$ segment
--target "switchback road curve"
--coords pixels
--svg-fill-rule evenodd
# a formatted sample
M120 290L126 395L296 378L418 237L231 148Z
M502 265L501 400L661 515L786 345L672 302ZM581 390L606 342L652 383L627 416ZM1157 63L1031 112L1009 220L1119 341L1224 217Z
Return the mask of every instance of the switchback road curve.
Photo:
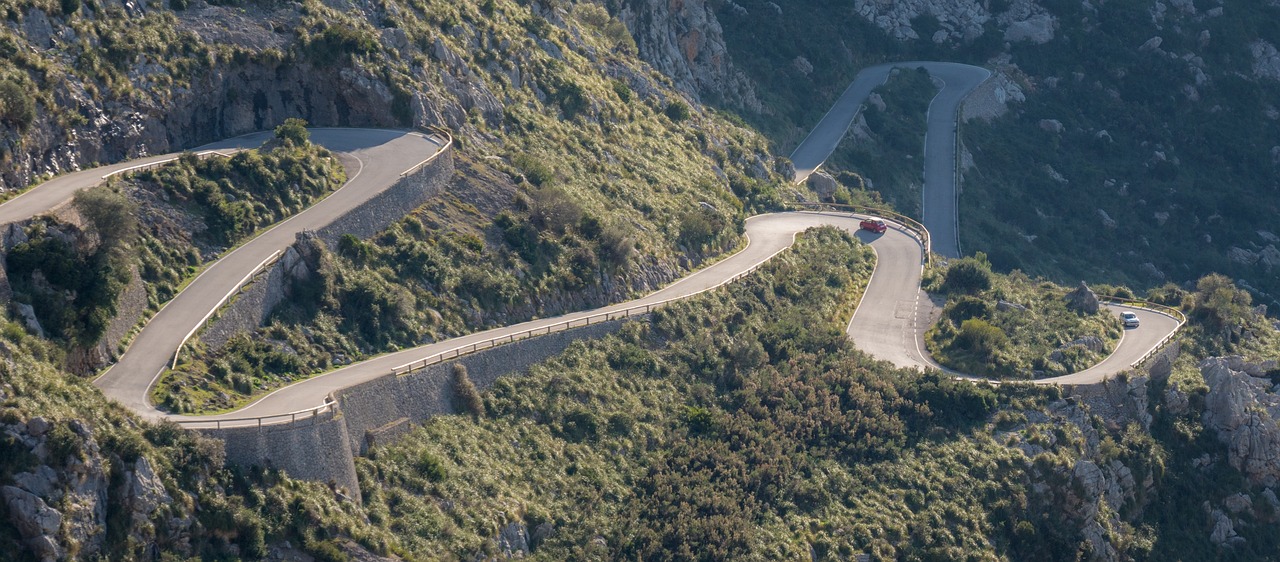
M439 352L537 328L555 326L594 315L693 295L733 280L789 247L798 233L815 226L829 225L844 229L870 244L877 254L877 266L862 301L849 324L848 333L858 348L901 367L937 367L923 350L922 337L928 321L928 301L919 288L924 248L907 228L891 221L889 231L878 235L858 230L859 215L813 212L777 213L752 217L746 221L747 248L640 299L603 308L508 326L377 357L286 386L235 412L214 416L178 416L164 414L149 403L149 390L187 332L212 310L224 294L271 254L293 242L295 232L324 226L351 208L392 186L403 172L444 147L440 141L412 132L352 129L314 129L311 140L356 162L349 182L326 199L274 227L216 261L146 324L119 362L94 382L107 395L147 418L165 418L181 422L208 422L280 415L322 405L331 392L391 373L391 369ZM1110 358L1082 373L1037 382L1078 384L1097 381L1128 368L1180 326L1176 320L1155 312L1134 308L1142 320L1142 328L1128 331ZM0 206L0 215L7 223L44 213L66 202L78 190L98 185L107 172L164 158L158 157L62 176ZM925 166L939 162L954 169L954 103L943 113L951 119L951 128L935 129L932 110L926 144L941 130L950 138L951 151L928 151ZM201 149L232 149L257 145L269 135L264 133L227 141ZM821 152L816 131L806 142L807 149ZM943 70L959 66L942 63L904 63L898 66L941 65ZM840 136L827 137L828 155ZM222 423L226 426L257 424L253 421ZM935 245L940 237L931 231Z
M796 170L794 181L802 182L818 169L832 153L846 133L866 100L875 88L885 83L893 71L924 68L941 87L928 108L924 158L924 178L922 208L922 222L932 235L932 252L949 257L960 257L958 237L956 157L957 112L959 105L972 90L990 77L990 70L958 63L915 61L876 65L862 70L819 123L790 156Z

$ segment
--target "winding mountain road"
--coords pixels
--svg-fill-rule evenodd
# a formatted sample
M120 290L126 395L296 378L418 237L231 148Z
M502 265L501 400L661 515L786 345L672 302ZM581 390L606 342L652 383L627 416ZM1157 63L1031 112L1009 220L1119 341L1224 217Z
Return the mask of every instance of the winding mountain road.
M791 155L795 170L794 182L803 182L826 161L843 138L872 91L887 81L893 71L923 68L942 86L929 105L926 121L927 128L924 151L924 177L922 211L922 222L931 234L932 252L948 257L960 257L958 238L956 157L957 113L960 104L972 90L990 77L990 71L984 68L958 63L915 61L876 65L861 70L825 116Z
M399 366L439 353L507 337L582 322L588 317L686 297L729 283L792 245L795 235L811 227L829 225L844 229L870 245L878 255L875 272L847 331L858 348L901 367L938 368L923 350L922 338L930 318L931 304L919 287L925 250L911 229L893 222L883 235L857 230L862 215L819 212L785 212L751 217L744 225L749 244L739 252L640 299L603 308L517 324L376 357L284 387L235 412L213 416L180 416L164 414L148 402L149 391L182 341L241 279L276 251L292 243L297 232L324 226L354 207L393 185L402 173L443 149L444 143L421 134L398 131L351 129L312 129L312 141L355 161L349 182L321 202L270 229L213 263L148 322L119 361L94 382L105 394L147 418L165 418L196 427L219 422L222 427L260 424L256 418L286 414L322 405L333 391L386 375ZM800 148L798 165L811 172L829 155L874 85L882 83L892 67L926 67L945 83L932 105L926 140L926 178L948 176L941 189L950 186L951 214L954 220L955 107L984 76L985 69L945 63L902 63L865 69ZM1177 320L1157 312L1125 308L1139 313L1143 328L1128 330L1113 354L1095 367L1068 376L1036 381L1043 384L1075 384L1095 382L1128 368L1181 326ZM0 206L0 224L26 219L66 203L76 191L101 184L104 174L174 156L166 155L62 176ZM223 150L255 146L269 136L265 133L224 141L198 150ZM929 229L935 245L946 236L945 225L941 234ZM954 242L954 223L940 222L951 227L950 239Z

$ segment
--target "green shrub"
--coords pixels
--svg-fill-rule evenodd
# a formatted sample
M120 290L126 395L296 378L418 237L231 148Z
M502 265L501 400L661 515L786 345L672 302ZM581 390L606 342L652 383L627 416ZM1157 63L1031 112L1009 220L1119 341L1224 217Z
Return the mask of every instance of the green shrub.
M455 408L459 411L477 417L484 415L484 404L479 392L470 378L466 366L460 363L454 363L452 370L453 381L452 385Z
M667 104L664 110L664 114L673 121L678 123L689 119L691 115L691 111L689 105L680 100L673 100Z
M942 289L950 293L977 293L991 288L992 282L992 275L990 265L984 254L978 253L977 255L954 260L947 269Z
M955 341L958 346L984 357L990 357L1006 346L1008 342L1008 338L1002 330L983 319L971 318L963 322Z
M311 61L320 66L329 66L341 64L349 64L353 57L365 55L375 52L378 48L378 43L370 31L347 24L335 22L329 25L317 34L313 35L303 44L306 54Z
M283 123L275 128L274 133L276 138L288 144L299 146L304 146L308 144L309 140L309 133L306 120L297 118L287 118Z
M0 78L0 120L21 131L25 130L33 124L36 116L36 103L30 89L15 81Z

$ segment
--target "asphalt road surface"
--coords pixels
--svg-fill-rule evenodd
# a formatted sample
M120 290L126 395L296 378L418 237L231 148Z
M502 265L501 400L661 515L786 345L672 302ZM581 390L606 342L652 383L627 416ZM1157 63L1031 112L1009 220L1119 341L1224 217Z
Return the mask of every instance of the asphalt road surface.
M311 141L331 150L349 155L356 163L346 184L323 200L275 226L212 263L178 295L161 309L135 338L121 359L94 382L105 394L146 417L155 418L162 415L148 400L149 389L170 361L182 340L246 275L275 252L292 245L298 232L325 226L349 210L387 189L399 179L399 175L441 149L442 143L420 134L397 131L358 129L311 129ZM270 133L260 133L237 140L254 147L268 138Z
M867 98L875 88L885 83L893 69L926 69L934 80L942 83L942 87L929 105L924 152L924 179L922 209L922 222L931 234L933 252L948 257L960 257L958 237L956 169L956 118L959 105L970 92L991 75L985 68L955 63L915 61L877 65L863 69L815 128L790 156L796 171L794 182L802 182L822 165L843 138Z
M252 426L259 421L224 421L285 414L322 405L331 392L385 375L396 367L442 352L507 337L517 337L530 331L564 329L594 315L652 305L697 294L732 281L791 246L796 234L814 226L831 225L848 231L873 248L877 256L876 270L846 332L860 349L902 367L938 367L923 351L923 332L927 329L932 305L919 288L924 256L921 244L905 227L886 219L891 228L881 235L857 229L862 215L814 212L779 213L752 217L746 221L747 248L640 299L603 308L508 326L381 356L284 387L235 412L214 416L168 416L148 402L149 390L172 357L183 337L249 272L276 251L291 245L297 232L324 226L348 210L393 185L401 173L441 150L442 142L419 134L396 131L352 129L314 129L311 139L354 162L348 183L326 199L274 227L216 261L151 319L118 362L94 382L107 395L146 417ZM1114 353L1100 364L1079 373L1036 382L1046 384L1081 384L1095 382L1129 368L1180 326L1176 320L1152 310L1123 308L1138 313L1142 328L1128 329ZM154 157L62 176L0 206L0 224L29 218L66 203L76 191L98 185L106 173L166 158ZM940 113L954 120L954 106L980 79L965 66L940 63L901 63L905 65L939 65L943 81L960 83L948 94L949 106ZM264 132L203 147L207 151L255 146L269 136ZM927 153L927 161L950 159L949 170L954 167L954 152L938 150ZM935 248L941 236L930 229ZM954 127L950 128L950 146L954 149ZM930 118L930 137L935 127L933 112Z

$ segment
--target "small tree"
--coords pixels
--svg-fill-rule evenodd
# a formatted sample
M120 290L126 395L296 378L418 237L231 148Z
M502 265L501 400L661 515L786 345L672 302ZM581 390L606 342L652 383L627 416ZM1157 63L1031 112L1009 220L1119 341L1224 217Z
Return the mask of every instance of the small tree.
M682 101L678 100L673 100L665 108L664 113L673 121L678 123L689 119L691 115L691 111L688 105Z
M942 289L947 292L966 293L975 293L987 290L992 286L992 276L989 262L984 253L979 253L974 256L960 259L954 262L947 270Z
M73 199L73 204L79 214L85 218L91 230L98 236L101 249L111 256L135 237L138 226L136 205L121 194L105 189L91 189L78 192Z
M470 414L475 417L481 416L484 411L483 401L476 387L469 377L468 369L462 363L455 363L452 370L453 378L454 403L458 410Z
M309 132L306 128L308 123L305 120L297 118L288 118L279 126L275 130L275 137L283 142L287 144L298 146L305 146L309 141Z

